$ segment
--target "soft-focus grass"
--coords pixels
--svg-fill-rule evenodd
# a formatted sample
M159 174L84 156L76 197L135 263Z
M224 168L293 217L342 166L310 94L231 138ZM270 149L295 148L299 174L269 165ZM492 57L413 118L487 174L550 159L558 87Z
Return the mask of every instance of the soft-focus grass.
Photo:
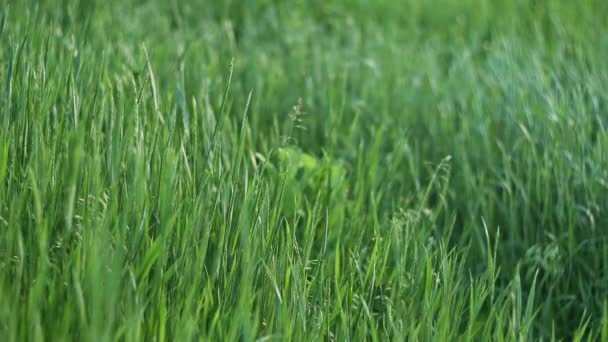
M0 334L3 340L356 340L608 340L608 67L608 2L601 0L565 1L483 0L147 1L16 1L0 0Z

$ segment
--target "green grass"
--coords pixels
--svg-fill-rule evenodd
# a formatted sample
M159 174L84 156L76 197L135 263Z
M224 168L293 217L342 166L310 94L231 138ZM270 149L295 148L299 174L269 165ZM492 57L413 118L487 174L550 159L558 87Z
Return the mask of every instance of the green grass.
M601 0L568 1L480 0L146 1L20 1L0 0L0 335L4 341L73 340L120 341L261 340L402 340L445 341L608 340L608 2Z

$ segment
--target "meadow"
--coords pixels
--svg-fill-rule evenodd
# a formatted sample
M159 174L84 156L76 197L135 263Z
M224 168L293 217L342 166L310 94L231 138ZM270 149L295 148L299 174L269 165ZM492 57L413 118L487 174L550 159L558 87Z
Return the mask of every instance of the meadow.
M4 341L351 341L559 341L608 341L608 2L604 0L559 1L505 0L254 0L183 1L179 0L0 0L0 335Z

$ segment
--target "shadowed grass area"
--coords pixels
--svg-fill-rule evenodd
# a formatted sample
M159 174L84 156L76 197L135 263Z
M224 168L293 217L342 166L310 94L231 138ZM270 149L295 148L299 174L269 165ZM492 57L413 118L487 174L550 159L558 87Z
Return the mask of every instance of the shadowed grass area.
M608 1L443 0L261 1L49 1L0 2L0 335L9 340L262 340L608 340L608 67Z

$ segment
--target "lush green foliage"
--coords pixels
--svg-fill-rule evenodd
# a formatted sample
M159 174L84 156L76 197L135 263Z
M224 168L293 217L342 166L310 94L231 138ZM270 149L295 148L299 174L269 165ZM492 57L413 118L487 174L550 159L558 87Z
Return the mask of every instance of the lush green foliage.
M0 336L7 340L312 340L492 340L573 339L608 340L608 26L608 2L601 0L564 1L484 0L145 1L129 0L4 1L0 1Z

